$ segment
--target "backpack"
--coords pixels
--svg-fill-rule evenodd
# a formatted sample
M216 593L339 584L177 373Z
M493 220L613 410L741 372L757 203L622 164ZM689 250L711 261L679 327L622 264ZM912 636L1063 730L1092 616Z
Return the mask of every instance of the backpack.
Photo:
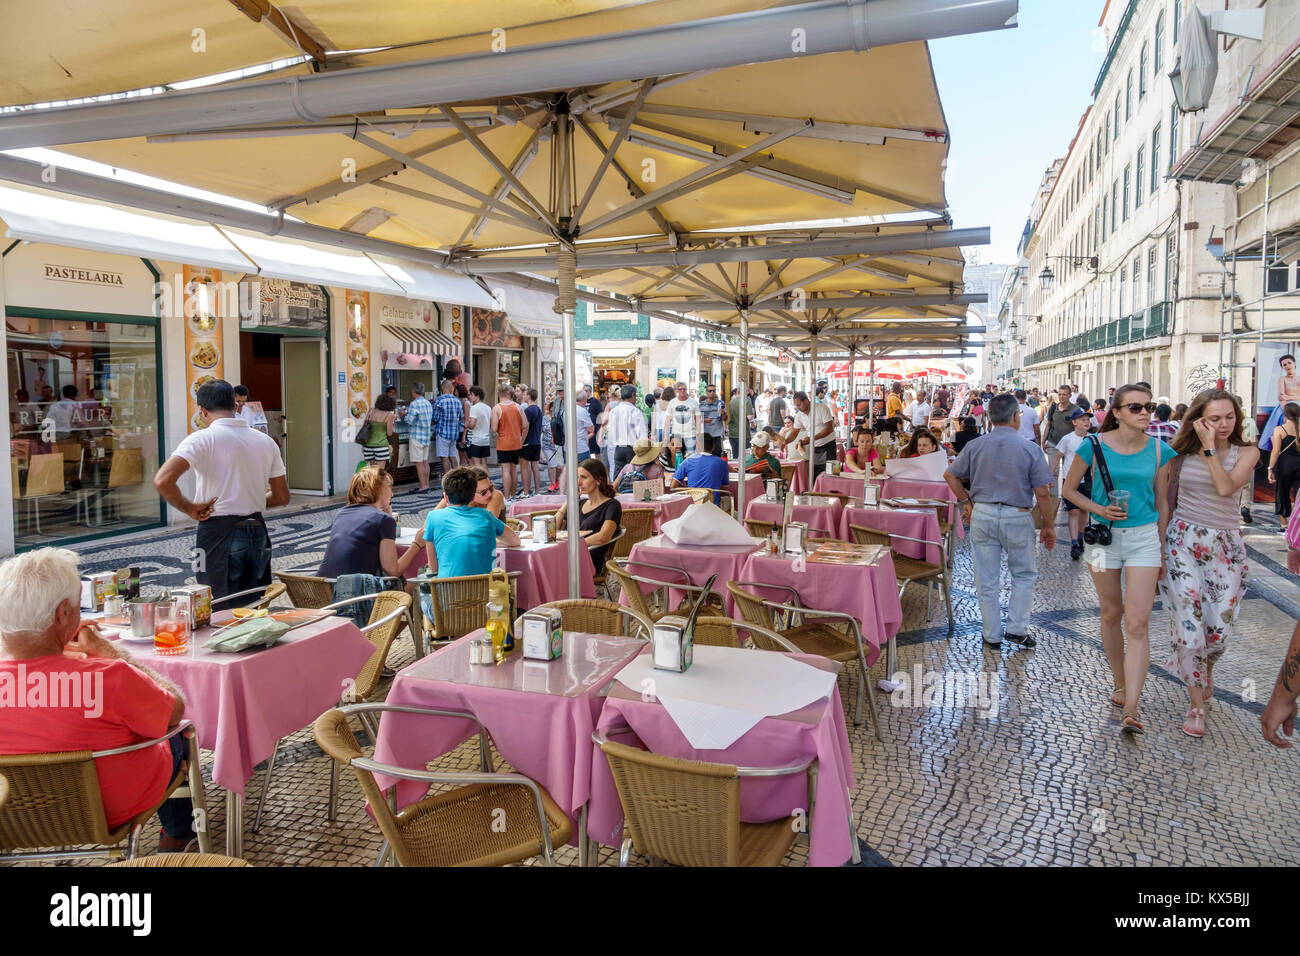
M559 445L564 445L565 433L563 419L563 405L561 404L552 417L551 422L551 433L554 444Z
M642 470L637 470L628 472L619 483L616 489L617 493L627 493L632 491L633 481L644 481L648 480Z

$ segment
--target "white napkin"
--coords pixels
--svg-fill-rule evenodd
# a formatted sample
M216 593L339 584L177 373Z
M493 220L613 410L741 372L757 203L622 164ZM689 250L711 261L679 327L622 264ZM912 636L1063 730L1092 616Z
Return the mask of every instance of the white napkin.
M694 649L694 663L684 674L654 669L651 654L636 657L615 676L618 681L637 693L655 696L695 750L725 750L765 717L789 713L827 696L835 684L835 675L782 654L733 648L698 645Z
M908 459L888 459L885 464L887 475L892 478L897 478L928 481L944 481L943 476L948 467L947 454L943 450Z
M681 516L663 523L661 527L662 534L674 543L684 545L712 545L719 546L752 544L752 540L745 528L710 501L690 505Z

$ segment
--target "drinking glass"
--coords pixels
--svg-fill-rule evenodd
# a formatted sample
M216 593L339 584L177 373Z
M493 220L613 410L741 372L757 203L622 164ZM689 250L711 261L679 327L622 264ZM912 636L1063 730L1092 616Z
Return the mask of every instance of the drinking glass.
M1130 492L1126 490L1117 490L1109 492L1109 502L1111 506L1122 508L1127 518L1129 508Z
M154 616L155 653L164 656L180 655L186 652L188 648L189 629L188 610L184 599L173 599L156 605Z

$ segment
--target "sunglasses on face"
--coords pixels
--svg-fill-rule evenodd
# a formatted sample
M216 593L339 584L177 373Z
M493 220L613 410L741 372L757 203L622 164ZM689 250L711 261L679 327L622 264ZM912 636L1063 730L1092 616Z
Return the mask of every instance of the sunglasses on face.
M1146 403L1127 403L1121 406L1134 414L1140 414L1144 412L1153 414L1157 406L1153 401Z
M493 489L490 485L488 488L476 490L476 496L490 496L493 490Z

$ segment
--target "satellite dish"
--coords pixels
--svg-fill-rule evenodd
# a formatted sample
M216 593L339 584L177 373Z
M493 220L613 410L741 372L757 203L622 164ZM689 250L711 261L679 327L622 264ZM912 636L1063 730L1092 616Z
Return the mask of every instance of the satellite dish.
M1180 33L1177 59L1169 76L1179 109L1183 112L1199 112L1207 107L1217 78L1218 66L1211 29L1207 20L1194 5L1189 5Z

